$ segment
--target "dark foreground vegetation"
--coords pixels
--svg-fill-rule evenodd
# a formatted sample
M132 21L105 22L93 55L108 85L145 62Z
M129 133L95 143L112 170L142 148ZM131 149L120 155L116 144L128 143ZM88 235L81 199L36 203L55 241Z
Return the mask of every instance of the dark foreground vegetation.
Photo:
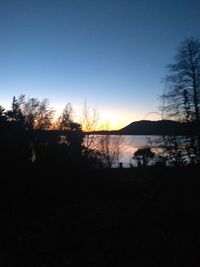
M1 243L0 266L147 266L199 266L200 262L199 249L200 234L199 225L200 186L199 175L199 167L156 167L125 169L110 169L77 171L62 173L52 167L47 169L32 168L25 170L8 167L7 172L1 175L0 185L1 193L1 205L0 212L1 220L0 237Z

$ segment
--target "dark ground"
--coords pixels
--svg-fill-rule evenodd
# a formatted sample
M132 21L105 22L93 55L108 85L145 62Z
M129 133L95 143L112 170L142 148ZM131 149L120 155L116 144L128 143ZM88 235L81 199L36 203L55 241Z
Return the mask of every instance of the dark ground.
M180 168L150 168L116 169L75 173L71 174L67 171L63 173L52 170L45 171L31 169L27 171L14 169L9 167L6 174L1 175L0 186L0 266L29 266L34 267L49 266L155 266L163 267L168 266L200 266L200 183L199 168L184 167Z

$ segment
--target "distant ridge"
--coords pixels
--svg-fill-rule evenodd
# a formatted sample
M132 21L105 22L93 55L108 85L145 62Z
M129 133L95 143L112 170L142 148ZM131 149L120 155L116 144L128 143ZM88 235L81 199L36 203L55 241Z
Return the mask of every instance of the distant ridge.
M136 121L123 128L118 131L117 130L118 134L125 135L193 135L197 134L197 125L195 122L187 123L186 122L182 123L176 121L170 120L162 120L154 121L146 120L142 120L140 121Z

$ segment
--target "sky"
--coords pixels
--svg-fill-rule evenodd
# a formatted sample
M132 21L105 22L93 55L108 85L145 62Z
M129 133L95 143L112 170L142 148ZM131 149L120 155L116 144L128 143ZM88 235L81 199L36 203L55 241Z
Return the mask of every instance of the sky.
M159 108L161 102L159 97L164 89L163 80L167 73L166 65L173 62L177 48L184 39L192 37L200 38L200 0L195 0L47 0L0 0L0 104L9 109L13 96L24 94L28 97L35 97L39 99L48 98L52 106L60 113L66 103L71 102L78 119L85 100L88 106L95 108L102 120L108 122L111 129L118 129L136 120L149 119L154 120L161 119Z

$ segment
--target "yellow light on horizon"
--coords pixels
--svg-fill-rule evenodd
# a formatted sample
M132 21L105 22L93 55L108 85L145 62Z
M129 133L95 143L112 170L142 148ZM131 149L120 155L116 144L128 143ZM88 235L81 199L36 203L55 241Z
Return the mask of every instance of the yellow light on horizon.
M138 113L121 109L117 110L113 110L109 109L109 110L97 110L97 112L99 119L97 119L97 124L92 131L95 130L119 130L126 126L135 121L146 120L158 120L162 119L159 113L153 112L145 113ZM72 106L74 109L74 121L81 124L82 126L83 131L85 131L86 130L82 124L82 119L81 119L83 115L82 112L83 108L80 105ZM55 108L56 112L56 117L61 114L64 107L64 105L59 105L57 104ZM90 111L93 112L93 110L91 107ZM94 114L90 114L92 119L93 115Z

